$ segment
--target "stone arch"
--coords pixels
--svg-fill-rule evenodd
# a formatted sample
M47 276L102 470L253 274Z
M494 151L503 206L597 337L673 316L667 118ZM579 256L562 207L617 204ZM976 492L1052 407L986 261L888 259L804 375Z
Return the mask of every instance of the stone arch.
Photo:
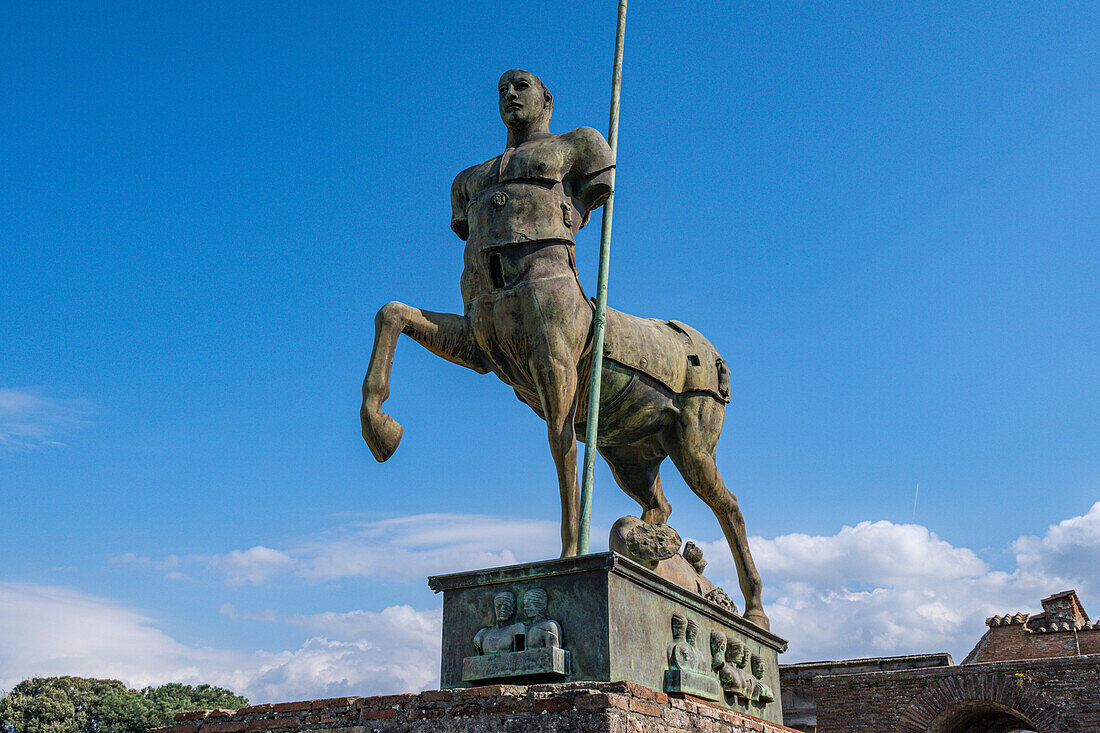
M1072 733L1072 729L1046 694L1034 688L1025 675L1003 671L972 674L952 674L931 683L914 698L899 718L896 729L897 733L964 733L970 729L1008 733L1019 730L1033 730L1039 733Z

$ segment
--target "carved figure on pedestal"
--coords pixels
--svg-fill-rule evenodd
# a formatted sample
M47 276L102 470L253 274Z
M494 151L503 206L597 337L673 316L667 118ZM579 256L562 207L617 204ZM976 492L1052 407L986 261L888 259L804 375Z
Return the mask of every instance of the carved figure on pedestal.
M671 624L673 635L673 641L666 646L666 655L670 669L695 669L695 648L686 640L687 619L679 613L674 613L671 618Z
M751 678L744 668L748 655L748 650L744 643L737 639L729 638L726 650L726 661L719 673L719 680L723 689L728 693L745 700L751 699L752 694Z
M762 682L765 671L765 664L763 658L752 653L750 667L754 679L752 679L753 689L752 700L764 703L774 700L774 694L770 687Z
M539 588L534 588L529 590L524 594L523 601L524 612L528 618L526 636L526 644L528 649L561 647L563 643L561 625L556 621L545 617L548 599L545 589Z
M712 630L710 636L711 666L711 670L720 676L722 668L725 664L725 655L727 647L727 639L724 633L719 630Z
M691 668L698 672L709 672L709 667L703 654L699 649L697 645L697 640L699 629L698 623L692 619L687 620L686 637L685 642L689 647L693 656Z
M494 613L496 620L495 625L480 629L474 636L473 643L478 655L517 651L517 639L525 639L525 626L521 623L513 622L516 603L515 597L511 592L505 591L496 594L493 599ZM524 646L521 640L520 647Z
M461 284L463 315L429 312L394 301L379 309L371 358L363 384L361 415L362 436L378 461L386 461L398 447L403 428L381 409L389 395L390 375L398 336L406 334L440 357L483 374L492 371L547 423L549 445L556 466L561 504L562 557L576 556L580 516L576 438L584 433L593 309L579 282L574 255L574 236L611 194L615 161L606 140L595 129L583 127L560 135L548 132L554 99L540 79L527 71L509 70L498 81L499 113L508 133L504 153L458 174L451 189L451 229L466 243ZM664 524L672 509L662 490L658 467L669 457L694 492L712 509L731 549L746 602L745 620L769 628L761 600L761 581L750 554L744 520L734 495L727 489L716 466L715 451L729 397L729 370L715 348L697 331L680 322L638 318L608 308L598 448L621 488L641 505L645 522Z
M694 619L690 620L680 613L674 613L671 618L673 641L666 646L666 657L669 663L664 676L664 689L666 693L685 693L711 700L719 700L721 696L721 689L710 668L707 658L695 645L699 630L699 625Z

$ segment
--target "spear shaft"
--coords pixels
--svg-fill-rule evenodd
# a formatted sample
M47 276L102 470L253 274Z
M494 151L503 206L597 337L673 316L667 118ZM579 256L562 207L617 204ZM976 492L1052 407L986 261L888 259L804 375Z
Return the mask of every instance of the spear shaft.
M583 555L589 552L589 534L594 466L596 451L601 383L608 279L614 194L614 168L611 174L612 192L605 204L603 212L595 314L594 318L586 428L582 480L580 495L580 517L578 539L578 554ZM619 0L616 39L613 70L608 142L614 158L617 152L620 94L627 0Z

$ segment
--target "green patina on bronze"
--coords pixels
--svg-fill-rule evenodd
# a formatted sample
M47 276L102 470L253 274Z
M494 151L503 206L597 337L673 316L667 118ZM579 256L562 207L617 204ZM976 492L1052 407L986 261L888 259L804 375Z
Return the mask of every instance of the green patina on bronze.
M732 612L618 554L604 553L431 577L429 587L444 594L441 687L451 688L483 683L487 678L467 676L489 670L497 679L524 684L541 681L632 681L654 690L698 696L755 716L781 724L782 714L778 696L778 654L787 649L785 640ZM546 670L503 674L518 669L521 658L508 652L478 655L474 639L485 629L508 629L518 622L504 609L498 613L494 598L507 593L521 603L536 588L546 593L545 609L536 624L528 617L525 632L551 619L558 625L560 650L568 652L568 671L548 678ZM692 648L678 658L681 673L668 676L670 648L677 642L672 623L677 614L689 625ZM740 652L729 656L731 665L726 669L726 647L709 643L719 634ZM758 678L749 662L756 658ZM555 653L542 649L543 660ZM735 683L745 689L735 692Z

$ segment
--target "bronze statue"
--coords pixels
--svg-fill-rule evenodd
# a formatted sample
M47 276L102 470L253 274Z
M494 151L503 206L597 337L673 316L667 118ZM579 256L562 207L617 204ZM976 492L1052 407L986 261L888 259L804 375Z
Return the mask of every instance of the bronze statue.
M504 72L498 84L500 115L508 131L505 153L459 173L451 189L452 229L466 243L461 281L464 315L434 313L392 301L378 311L373 351L363 386L362 435L377 460L386 461L398 446L403 428L380 408L389 394L389 377L398 336L406 334L440 357L481 373L492 371L547 423L550 448L556 466L562 507L562 557L577 555L579 492L576 464L577 438L584 433L593 309L581 286L574 261L574 236L610 194L614 159L601 133L584 127L560 135L548 132L554 99L538 77L522 70ZM644 522L663 525L672 510L662 491L658 469L669 456L688 484L713 510L732 550L746 602L745 619L769 628L761 603L761 582L750 554L743 518L734 495L726 489L715 463L715 450L729 397L729 372L715 348L696 330L679 322L640 318L608 309L603 363L598 447L622 489L642 506Z

